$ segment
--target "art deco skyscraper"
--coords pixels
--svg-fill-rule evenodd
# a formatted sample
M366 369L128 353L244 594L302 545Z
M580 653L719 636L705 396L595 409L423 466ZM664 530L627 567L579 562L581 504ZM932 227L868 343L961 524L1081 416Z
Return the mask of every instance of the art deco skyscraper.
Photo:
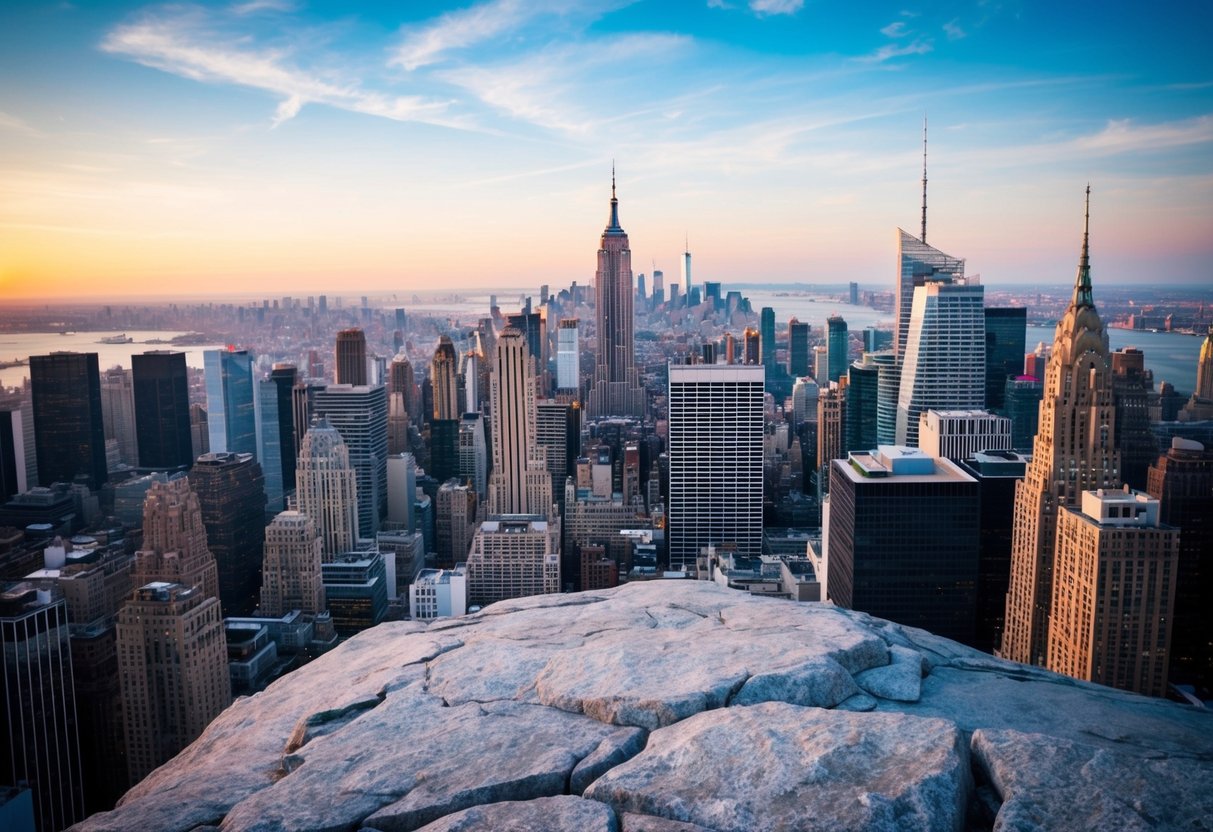
M335 345L335 384L365 385L368 383L367 372L367 347L364 330L357 328L351 328L338 332Z
M603 232L597 256L596 287L596 318L598 345L594 383L590 393L587 411L591 420L607 416L644 417L645 397L634 363L633 283L628 236L620 225L613 173L608 224Z
M132 575L133 585L138 586L154 582L177 583L201 589L204 597L220 597L216 562L208 546L206 530L198 497L194 492L186 475L177 474L169 478L158 475L148 492L144 503L143 548L136 552Z
M358 508L356 474L350 461L349 451L340 433L321 417L315 421L305 435L296 469L297 507L299 511L309 516L315 523L323 543L322 549L324 562L330 562L340 554L351 551L358 537Z
M1121 457L1114 444L1115 410L1113 405L1111 365L1107 333L1094 305L1089 260L1089 191L1082 248L1072 300L1056 331L1054 346L1045 371L1045 386L1033 456L1024 478L1016 487L1010 587L1007 595L1006 624L1000 654L1006 658L1027 663L1046 664L1058 516L1063 509L1078 507L1082 492L1119 486Z
M701 548L711 545L736 544L738 555L757 557L761 553L763 484L763 410L765 373L761 366L745 367L722 365L669 365L669 555L671 568L694 567Z
M306 514L296 511L286 511L277 515L265 529L264 555L259 610L263 616L279 617L293 610L299 610L306 614L316 614L325 610L325 596L321 571L323 544L315 522Z
M224 628L218 598L204 594L198 587L164 582L151 582L137 589L118 614L117 636L128 764L132 780L137 782L193 741L231 701Z
M489 486L489 513L493 515L518 514L546 516L550 510L552 497L550 476L547 469L546 452L536 441L536 388L532 372L533 367L523 334L515 328L505 328L497 340L491 382L491 411L493 469Z

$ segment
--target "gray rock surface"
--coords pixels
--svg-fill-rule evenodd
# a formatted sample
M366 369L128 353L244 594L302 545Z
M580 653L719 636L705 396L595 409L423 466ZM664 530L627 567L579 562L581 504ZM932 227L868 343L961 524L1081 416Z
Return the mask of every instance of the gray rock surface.
M944 720L921 719L895 714L860 714L766 702L752 707L734 707L720 713L703 713L654 732L645 751L605 774L588 788L584 796L610 804L619 811L633 811L698 824L723 832L762 832L787 829L818 830L860 829L917 830L961 830L969 791L970 772L967 747L955 726Z
M977 763L1003 801L994 827L997 832L1062 829L1078 830L1186 830L1213 829L1213 763L1164 757L1152 759L1133 758L1105 749L1038 734L1026 734L1011 730L977 731L972 736L972 752Z
M614 812L604 804L570 796L554 796L525 801L508 801L473 807L449 815L422 827L420 832L620 832L620 826Z
M1208 812L1196 793L1167 783L1172 766L1185 772L1213 764L1213 713L1091 685L1000 660L919 630L825 605L756 598L704 582L656 581L600 592L533 597L496 604L465 618L379 625L255 695L235 701L194 743L127 793L117 808L79 823L78 830L221 830L416 829L438 821L509 817L560 805L560 812L604 814L570 796L610 797L610 822L623 832L717 832L748 810L759 829L784 816L788 829L814 828L816 813L794 813L788 805L814 798L797 785L815 781L815 792L849 788L854 801L837 805L879 829L893 811L911 818L934 817L934 828L949 828L957 816L953 796L972 796L968 779L929 775L966 754L971 733L980 787L970 806L986 806L1001 828L1024 829L1051 781L1023 773L1043 743L1110 753L1085 765L1102 775L1081 782L1100 807L1110 807L1130 794L1142 823ZM711 819L677 811L638 787L618 788L622 776L643 766L652 782L666 778L685 791L684 802L715 806ZM705 764L697 785L684 760L706 756L714 746L717 761ZM1116 779L1159 766L1160 776ZM961 736L960 750L942 751L950 736ZM574 821L576 829L595 830L597 821ZM1131 829L1130 814L1107 815ZM745 802L747 792L766 794L768 800ZM796 799L772 791L782 781ZM460 812L492 806L493 815ZM679 763L666 773L653 761Z

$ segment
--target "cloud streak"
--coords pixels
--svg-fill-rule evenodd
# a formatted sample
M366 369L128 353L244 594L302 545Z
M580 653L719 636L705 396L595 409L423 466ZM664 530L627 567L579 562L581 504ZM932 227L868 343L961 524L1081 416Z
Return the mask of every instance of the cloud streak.
M314 103L399 121L414 121L461 128L471 128L469 121L449 115L450 102L417 95L399 95L363 88L357 81L325 77L291 64L289 50L278 48L255 48L248 37L233 37L214 28L213 21L198 9L173 10L167 13L146 15L135 22L119 26L107 34L99 46L106 53L126 57L146 66L200 82L233 84L270 93L282 98L271 123L276 126L296 116L305 104Z

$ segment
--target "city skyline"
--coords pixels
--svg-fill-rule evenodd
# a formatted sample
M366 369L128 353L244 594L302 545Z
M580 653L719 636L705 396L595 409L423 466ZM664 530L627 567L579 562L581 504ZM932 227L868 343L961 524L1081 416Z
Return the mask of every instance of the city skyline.
M1213 88L1199 43L1213 11L1182 8L1183 18L1128 9L1102 16L1025 4L922 11L896 3L846 12L795 1L708 2L671 10L648 3L486 2L457 7L432 3L408 9L258 0L221 6L110 3L94 9L64 4L9 6L0 18L0 169L5 172L0 232L0 288L7 299L109 297L233 291L318 292L344 285L367 291L416 291L440 284L468 288L591 281L594 261L584 251L600 221L610 159L616 158L639 272L655 266L674 276L688 236L698 278L735 282L883 282L894 267L896 228L919 229L922 119L930 117L930 242L964 259L993 286L1063 280L1072 254L1072 194L1090 179L1101 195L1102 283L1199 283L1212 266ZM495 252L522 244L527 255L501 259Z

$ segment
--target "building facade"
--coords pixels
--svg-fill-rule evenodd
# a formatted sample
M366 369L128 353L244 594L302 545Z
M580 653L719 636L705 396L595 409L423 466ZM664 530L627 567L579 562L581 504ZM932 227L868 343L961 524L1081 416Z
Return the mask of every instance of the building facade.
M207 418L210 452L257 453L256 436L255 394L251 354L246 350L209 350L204 353L204 368L206 384Z
M225 617L251 615L257 604L257 594L260 586L265 526L266 496L264 478L259 464L251 454L211 453L199 457L189 475L190 485L198 500L209 548L218 569L219 595Z
M386 387L382 385L368 386L332 385L315 392L314 408L315 414L324 416L330 426L339 432L348 451L349 461L356 473L357 487L358 535L364 538L372 539L386 516L387 404Z
M541 515L512 515L482 522L476 532L467 558L468 604L483 606L505 599L560 592L561 588L560 545L560 521Z
M132 367L135 427L138 440L138 467L171 472L189 469L194 459L190 422L189 384L185 352L159 350L131 355Z
M297 509L315 521L322 543L323 560L327 561L353 548L359 536L358 516L357 475L350 461L349 450L340 433L322 417L316 420L305 434L297 466Z
M43 356L29 356L29 363L39 484L48 486L56 482L73 482L77 476L84 478L90 489L97 489L108 480L98 358L96 353L58 352Z

